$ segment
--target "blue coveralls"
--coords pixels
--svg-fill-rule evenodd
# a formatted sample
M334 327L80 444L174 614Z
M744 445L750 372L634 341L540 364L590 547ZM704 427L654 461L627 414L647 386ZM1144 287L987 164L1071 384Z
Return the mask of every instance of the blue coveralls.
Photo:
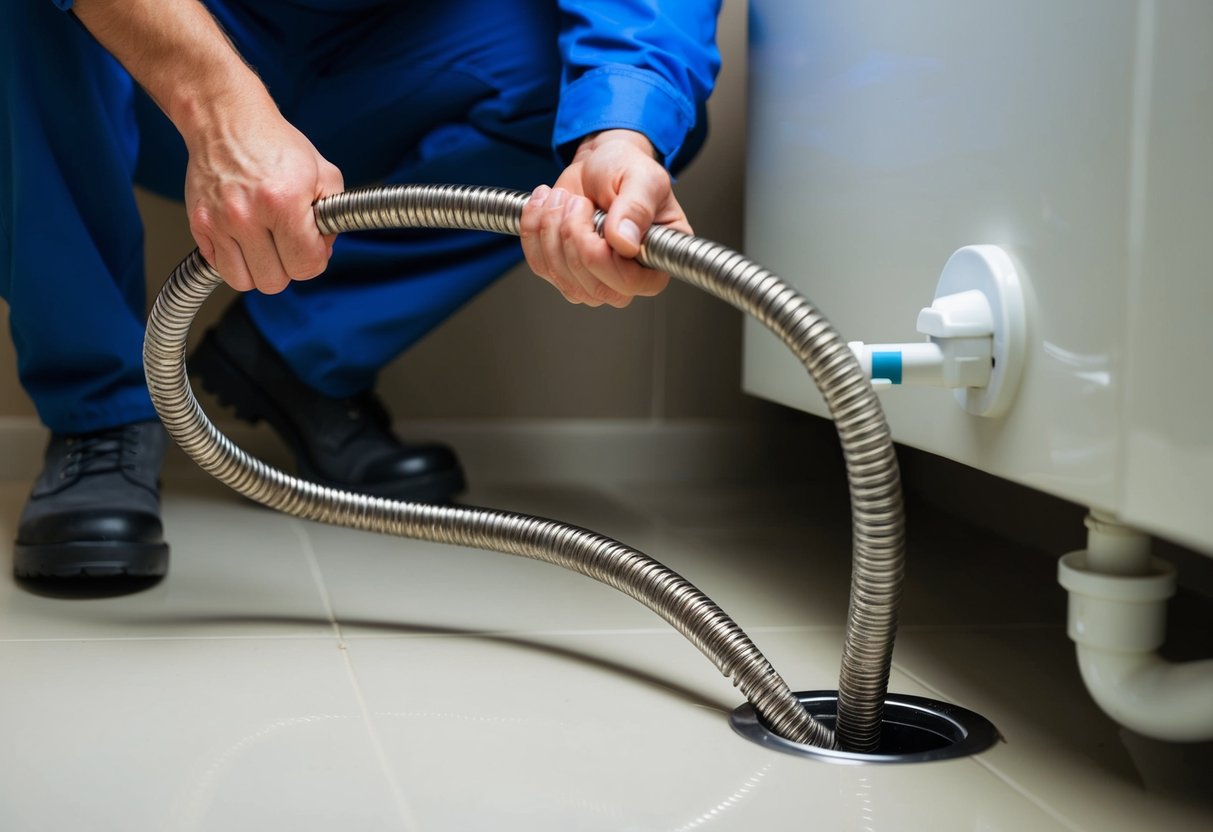
M285 115L343 173L347 187L379 183L469 183L525 189L554 181L577 139L593 131L624 127L645 132L672 171L688 160L704 138L704 106L718 69L715 30L718 0L204 0L246 60L255 68ZM145 290L142 230L131 182L180 199L186 161L184 145L174 128L113 58L70 16L61 12L72 0L6 0L0 38L0 291L8 304L22 383L51 431L72 434L154 418L141 367ZM347 396L371 388L378 370L522 258L517 239L479 232L414 230L340 236L326 275L273 296L247 295L248 310L261 330L304 382L330 396Z

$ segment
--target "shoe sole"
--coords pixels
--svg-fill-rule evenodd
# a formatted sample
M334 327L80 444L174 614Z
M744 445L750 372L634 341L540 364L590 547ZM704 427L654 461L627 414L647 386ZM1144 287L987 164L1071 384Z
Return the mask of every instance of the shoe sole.
M412 502L445 503L466 488L462 470L457 467L400 482L364 485L330 480L318 474L308 456L305 444L289 419L270 398L262 394L257 384L233 361L216 341L212 333L208 332L187 363L187 372L199 382L203 389L215 396L221 405L232 409L238 418L253 425L265 420L272 427L293 452L300 478L328 487L389 499Z
M20 578L62 579L67 578L148 577L163 577L168 573L169 547L167 543L141 544L117 541L82 541L53 544L15 544L13 551L14 574Z

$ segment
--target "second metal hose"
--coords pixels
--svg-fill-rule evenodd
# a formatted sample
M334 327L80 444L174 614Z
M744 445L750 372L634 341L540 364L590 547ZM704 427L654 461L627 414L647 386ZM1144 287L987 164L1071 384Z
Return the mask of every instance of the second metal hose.
M793 741L860 752L874 750L879 742L903 574L904 524L898 468L892 442L879 402L849 348L812 304L774 274L721 245L656 226L646 234L638 261L707 290L766 324L802 360L825 398L841 438L851 492L854 538L852 585L839 685L837 723L834 731L810 717L784 682L741 629L706 596L680 576L640 552L601 535L552 520L477 508L406 503L343 492L294 478L246 455L212 425L195 401L185 370L185 342L194 314L221 280L196 251L178 266L159 295L149 320L144 354L149 390L168 432L201 467L243 495L295 516L407 537L493 550L544 560L608 583L650 607L691 641L737 685L774 732ZM464 186L392 186L338 194L320 201L315 210L321 232L427 227L480 230L517 235L526 193Z

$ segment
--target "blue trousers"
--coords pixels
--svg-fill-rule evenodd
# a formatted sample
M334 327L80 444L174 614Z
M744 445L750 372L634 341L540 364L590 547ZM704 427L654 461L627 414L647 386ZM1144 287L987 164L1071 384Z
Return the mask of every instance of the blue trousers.
M145 293L142 228L131 184L180 199L186 162L185 146L173 127L115 60L74 19L45 0L6 3L0 41L0 290L8 303L20 378L45 424L57 433L77 433L154 417L141 367ZM559 175L559 165L550 147L560 74L554 4L540 0L463 0L434 3L295 3L276 0L206 0L242 56L255 68L285 115L343 173L347 187L385 182L485 184L528 190ZM257 325L304 382L331 396L344 396L373 387L377 371L522 258L517 239L478 232L410 230L341 235L326 275L273 296L250 294L245 299Z

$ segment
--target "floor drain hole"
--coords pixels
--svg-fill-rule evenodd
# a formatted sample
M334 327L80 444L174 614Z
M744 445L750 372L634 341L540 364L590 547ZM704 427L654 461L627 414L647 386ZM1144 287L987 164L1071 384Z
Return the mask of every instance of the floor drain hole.
M776 735L760 720L751 705L745 704L734 711L730 720L734 730L748 739L781 752L841 763L910 763L960 758L984 751L1000 739L997 729L985 718L964 708L918 696L890 694L885 699L885 713L880 745L875 753L860 753L830 750L792 742ZM831 727L837 718L837 691L814 691L794 694L814 718Z

